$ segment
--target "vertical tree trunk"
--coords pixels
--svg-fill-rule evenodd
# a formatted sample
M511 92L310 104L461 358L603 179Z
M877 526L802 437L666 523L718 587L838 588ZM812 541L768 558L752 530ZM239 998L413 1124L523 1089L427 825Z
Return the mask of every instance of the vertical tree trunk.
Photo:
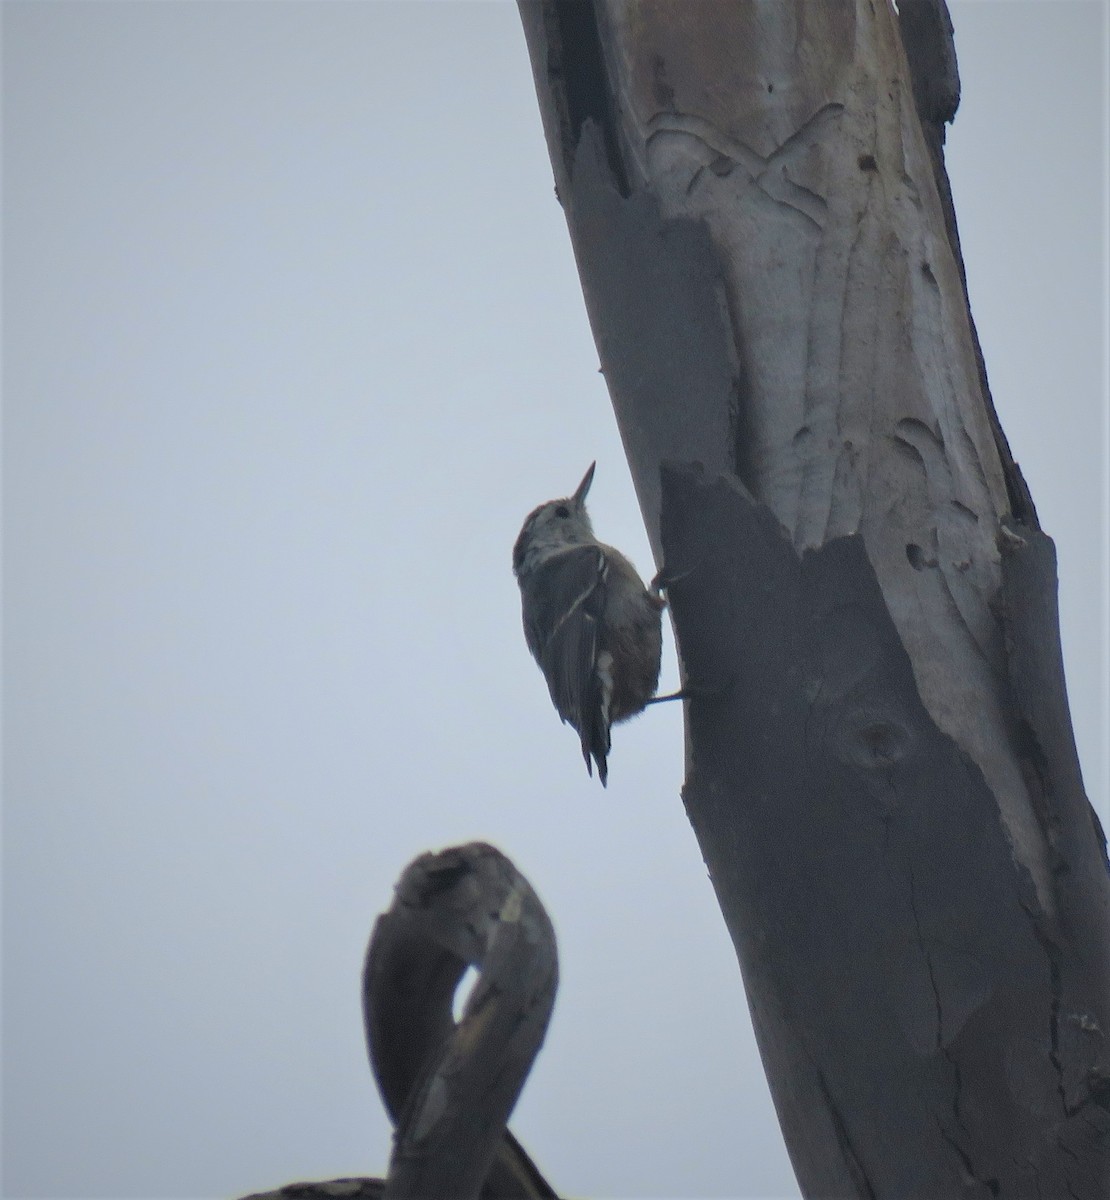
M942 156L943 130L959 95L946 9L936 0L821 0L571 0L520 0L543 120L594 331L654 551L670 573L673 617L684 667L700 696L688 705L686 802L741 963L753 1021L791 1157L806 1195L877 1197L1104 1197L1110 1193L1110 889L1102 833L1084 794L1071 733L1059 648L1054 554L997 424L971 320Z

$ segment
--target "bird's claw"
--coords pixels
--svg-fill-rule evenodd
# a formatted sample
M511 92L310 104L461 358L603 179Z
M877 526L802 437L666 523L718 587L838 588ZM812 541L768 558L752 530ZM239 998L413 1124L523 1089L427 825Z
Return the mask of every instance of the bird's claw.
M672 571L665 563L654 576L649 586L652 592L660 595L667 591L673 584L686 578L692 573L694 568L690 568L684 571Z

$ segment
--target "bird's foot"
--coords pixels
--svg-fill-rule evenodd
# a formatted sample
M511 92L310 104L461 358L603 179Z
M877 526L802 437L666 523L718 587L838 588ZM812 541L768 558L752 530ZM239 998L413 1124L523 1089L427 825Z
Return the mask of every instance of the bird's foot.
M694 684L688 683L678 691L661 696L657 696L647 701L647 705L678 700L707 699L718 698L724 695L732 688L734 677L730 677L724 684L714 685Z
M652 579L648 589L658 595L667 591L670 586L692 574L694 568L690 568L684 571L672 571L665 563Z

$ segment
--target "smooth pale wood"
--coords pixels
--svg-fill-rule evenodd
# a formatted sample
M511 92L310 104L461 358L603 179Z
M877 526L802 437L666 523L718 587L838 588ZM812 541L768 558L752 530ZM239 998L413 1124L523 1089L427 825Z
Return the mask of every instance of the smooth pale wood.
M686 802L741 961L753 1020L790 1153L807 1196L1110 1196L1110 890L1102 841L1078 774L1058 650L1051 550L997 422L970 318L941 144L959 92L946 8L935 0L903 0L901 18L885 0L636 1L520 2L552 162L602 363L656 557L667 569L682 663L698 697L688 705Z

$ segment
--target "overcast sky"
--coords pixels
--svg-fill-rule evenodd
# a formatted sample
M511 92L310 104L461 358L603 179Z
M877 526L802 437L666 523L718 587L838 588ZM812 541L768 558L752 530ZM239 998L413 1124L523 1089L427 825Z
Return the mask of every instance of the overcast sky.
M679 797L683 747L679 706L662 706L615 733L608 791L585 775L573 732L560 726L523 641L509 554L522 518L537 502L572 489L595 457L594 526L650 572L650 556L597 362L550 167L515 5L508 3L9 3L3 5L4 462L3 1179L5 1197L219 1197L312 1177L385 1172L390 1135L364 1059L357 985L364 942L404 863L426 848L481 837L510 853L550 907L560 938L562 984L550 1036L512 1122L514 1130L563 1194L604 1197L797 1197L752 1039L739 973ZM964 101L948 149L974 308L1000 417L1060 555L1062 623L1075 727L1092 802L1107 813L1105 122L1106 5L1065 1L955 6Z

